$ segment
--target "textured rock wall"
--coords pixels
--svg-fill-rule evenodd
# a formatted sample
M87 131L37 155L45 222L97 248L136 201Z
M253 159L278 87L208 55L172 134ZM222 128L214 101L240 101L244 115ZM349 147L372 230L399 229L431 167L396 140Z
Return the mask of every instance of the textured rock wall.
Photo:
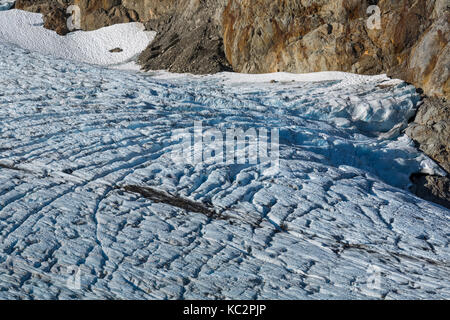
M285 71L301 73L334 70L366 74L372 74L385 72L409 81L422 88L430 95L449 96L449 70L450 66L449 41L449 22L450 14L447 0L395 0L338 0L334 1L320 0L230 0L223 15L224 44L226 56L236 71L254 73ZM371 29L367 28L367 7L377 4L381 10L381 29Z
M450 173L450 104L439 98L426 98L420 107L414 120L409 126L406 131L407 135L411 137L422 151L440 164L443 169ZM412 181L414 185L412 191L419 196L427 200L429 200L450 208L450 177L444 177L421 175L412 176Z
M156 19L169 14L173 14L175 8L177 7L178 1L174 0L73 0L75 4L81 8L82 16L81 22L83 30L93 30L113 24L131 22L135 21L144 22L148 21L152 19Z
M123 0L122 3L125 7L129 9L134 10L138 13L141 21L147 21L152 19L156 19L165 15L173 13L179 1L173 0Z
M122 0L99 0L95 1L89 0L74 0L73 2L81 8L81 28L84 30L94 30L106 26L119 23L123 23L139 21L139 16L135 10L126 8L122 4Z
M16 8L29 11L43 13L45 20L49 20L56 16L61 16L63 18L45 27L58 31L64 28L66 24L68 15L66 14L66 10L69 5L74 4L79 5L81 12L81 28L84 30L95 30L99 28L119 23L123 23L137 21L146 21L149 12L151 12L150 7L143 7L149 3L160 3L159 1L139 1L105 0L16 0ZM170 1L166 0L161 3L168 3Z
M420 145L420 149L440 163L443 168L448 172L450 172L450 146L449 142L450 134L450 105L437 98L431 98L425 100L423 104L419 109L414 121L405 132Z

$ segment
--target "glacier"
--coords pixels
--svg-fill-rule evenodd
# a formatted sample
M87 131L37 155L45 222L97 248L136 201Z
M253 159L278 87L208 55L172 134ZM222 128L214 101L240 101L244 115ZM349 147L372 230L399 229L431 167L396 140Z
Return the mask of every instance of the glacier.
M163 72L144 73L120 70L63 59L6 41L0 43L0 299L360 299L450 299L449 210L416 197L407 190L411 173L444 174L436 164L417 149L402 132L421 101L413 86L384 76L361 76L343 73L244 75L229 73L204 76L182 75ZM278 129L280 133L280 168L278 172L266 172L261 164L192 164L174 163L169 155L178 144L171 137L176 130L192 129L195 121L201 121L205 130L215 128L221 131L234 127Z

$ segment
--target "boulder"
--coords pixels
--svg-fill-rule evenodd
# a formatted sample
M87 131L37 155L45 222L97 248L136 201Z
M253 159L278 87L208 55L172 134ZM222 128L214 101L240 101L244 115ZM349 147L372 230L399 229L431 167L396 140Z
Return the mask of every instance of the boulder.
M44 27L51 30L55 30L59 35L65 35L69 33L70 31L68 27L67 22L68 16L64 7L55 7L55 8L44 15Z
M68 14L66 12L67 7L71 2L71 0L59 0L55 1L41 0L17 0L15 4L15 8L43 14L44 27L56 31L60 35L65 35L70 32L67 25Z

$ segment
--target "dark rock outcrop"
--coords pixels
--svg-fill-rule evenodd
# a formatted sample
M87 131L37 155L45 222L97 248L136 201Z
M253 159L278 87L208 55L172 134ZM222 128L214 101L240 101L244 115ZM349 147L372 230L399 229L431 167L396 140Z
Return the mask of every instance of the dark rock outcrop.
M411 191L421 198L441 205L449 209L450 209L450 179L446 177L434 176L417 174L411 177L413 184Z
M406 134L414 140L422 151L437 162L448 172L450 172L450 103L441 98L425 98L416 115L414 121L410 124L406 130ZM411 179L414 185L411 191L422 198L429 200L450 208L450 177L430 176L419 174L413 175Z
M67 25L67 15L66 10L62 7L57 7L47 13L44 17L44 27L48 29L54 30L60 35L65 35L69 33L70 31Z
M44 27L56 31L60 35L65 35L70 32L67 25L68 13L67 15L66 10L71 1L72 0L59 0L55 1L41 0L17 0L15 4L15 8L43 14L44 22Z
M427 98L420 107L414 120L407 129L406 132L412 139L418 143L420 149L436 161L448 172L450 172L450 147L449 143L450 137L450 104L439 98Z
M158 31L157 37L147 49L140 56L139 61L145 70L155 70L164 69L173 72L186 72L200 74L214 73L222 71L231 71L232 69L224 54L221 30L221 20L222 12L225 7L226 1L222 0L208 0L204 1L179 1L172 11L168 10L161 16L156 16L147 23L147 28Z

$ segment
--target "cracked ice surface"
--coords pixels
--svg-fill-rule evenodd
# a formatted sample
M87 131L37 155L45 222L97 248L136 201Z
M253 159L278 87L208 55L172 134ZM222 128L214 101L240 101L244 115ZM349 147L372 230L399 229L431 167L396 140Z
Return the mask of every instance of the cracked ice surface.
M100 68L58 60L0 43L0 140L0 298L92 298L159 299L236 298L240 299L395 298L450 298L449 210L417 198L404 189L410 173L425 169L437 170L434 164L417 150L401 132L418 99L413 87L399 82L388 83L385 77L360 77L348 75L319 82L233 82L228 74L206 77L176 76L167 78ZM258 165L174 165L169 152L176 146L171 137L173 129L192 128L194 120L201 120L205 129L215 127L224 130L234 125L243 128L280 128L280 172L263 176ZM221 218L183 210L169 204L157 203L122 189L127 185L150 187L199 202L210 203L221 212ZM68 285L69 271L79 267L81 288Z

